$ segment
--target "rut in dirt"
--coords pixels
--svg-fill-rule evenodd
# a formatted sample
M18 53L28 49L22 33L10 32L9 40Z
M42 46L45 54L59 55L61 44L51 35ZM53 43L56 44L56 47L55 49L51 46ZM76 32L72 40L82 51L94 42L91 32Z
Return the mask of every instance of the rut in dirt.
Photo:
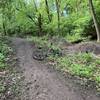
M91 92L87 95L83 95L78 89L74 89L76 88L73 84L68 81L67 81L58 73L49 67L46 66L46 64L41 64L41 63L37 61L32 58L32 54L35 47L36 46L32 45L34 44L29 42L24 39L17 38L13 38L12 40L15 50L16 48L16 52L18 59L20 68L23 70L23 75L25 78L23 84L25 86L22 92L21 100L100 100L100 98L99 98Z

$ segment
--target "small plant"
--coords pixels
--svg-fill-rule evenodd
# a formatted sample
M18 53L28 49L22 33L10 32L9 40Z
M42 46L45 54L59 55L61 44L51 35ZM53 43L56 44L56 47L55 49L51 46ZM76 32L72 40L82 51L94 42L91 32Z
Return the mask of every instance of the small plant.
M1 52L0 55L0 61L4 61L5 57Z
M5 90L5 86L2 84L0 84L0 93L4 92Z

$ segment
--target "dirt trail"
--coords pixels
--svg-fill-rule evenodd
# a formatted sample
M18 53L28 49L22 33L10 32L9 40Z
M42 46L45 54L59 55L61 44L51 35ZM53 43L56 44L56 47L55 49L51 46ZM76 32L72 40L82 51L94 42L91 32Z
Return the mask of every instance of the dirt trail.
M67 81L58 73L49 67L48 67L44 64L39 63L41 62L36 61L32 58L32 54L34 47L31 43L23 39L17 38L13 38L12 40L14 47L16 50L17 55L19 63L20 68L23 70L23 74L25 78L23 84L25 87L22 92L23 95L22 96L21 100L100 100L100 98L98 98L94 95L92 94L83 97L80 91L76 90L76 91L73 89L77 87L73 86L73 83L71 83Z

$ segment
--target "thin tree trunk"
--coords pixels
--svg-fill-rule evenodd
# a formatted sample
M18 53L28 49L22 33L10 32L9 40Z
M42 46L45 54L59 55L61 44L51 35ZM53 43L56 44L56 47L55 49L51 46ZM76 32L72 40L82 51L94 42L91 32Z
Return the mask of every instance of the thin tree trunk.
M7 31L6 33L6 27L4 21L3 24L4 35L6 35Z
M96 29L97 35L97 42L100 42L100 32L99 25L97 21L96 15L93 4L92 0L89 0L89 3L91 14L93 18L94 24Z
M38 15L38 27L39 29L38 36L41 36L42 34L42 16L40 12L38 10L35 0L33 0L36 12L40 13Z
M41 36L42 34L42 17L40 13L39 14L38 19L38 23L39 31L38 36Z
M49 8L48 2L49 1L45 0L45 3L48 16L49 22L51 22L51 20Z
M33 0L36 12L38 12L37 6L35 0Z
M2 21L3 33L4 31L3 35L6 35L7 34L5 22L6 17L5 19L5 14L3 10L2 9L3 15L2 14L2 19L3 23Z
M59 0L55 0L56 2L57 13L58 19L58 31L60 31L60 7Z

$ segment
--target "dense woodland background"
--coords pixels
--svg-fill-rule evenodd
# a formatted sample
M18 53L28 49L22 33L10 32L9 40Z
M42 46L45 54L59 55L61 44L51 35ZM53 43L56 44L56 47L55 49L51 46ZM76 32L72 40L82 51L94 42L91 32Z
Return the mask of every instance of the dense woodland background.
M96 39L97 36L96 33L95 25L93 21L93 17L91 13L91 6L90 2L92 1L93 6L94 14L97 20L98 26L100 25L100 0L0 0L0 33L3 35L15 35L17 34L19 36L27 35L40 36L46 35L55 36L57 35L62 36L66 38L71 41L74 41L88 39Z

